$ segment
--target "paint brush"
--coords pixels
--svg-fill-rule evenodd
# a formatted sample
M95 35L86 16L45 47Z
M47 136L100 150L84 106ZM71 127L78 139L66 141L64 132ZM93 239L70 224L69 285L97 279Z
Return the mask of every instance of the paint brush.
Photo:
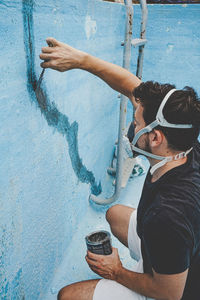
M45 69L44 67L41 73L38 81L37 84L35 91L36 93L37 91L38 90L40 86L44 75ZM48 46L51 47L53 47L53 44L50 42L48 42Z

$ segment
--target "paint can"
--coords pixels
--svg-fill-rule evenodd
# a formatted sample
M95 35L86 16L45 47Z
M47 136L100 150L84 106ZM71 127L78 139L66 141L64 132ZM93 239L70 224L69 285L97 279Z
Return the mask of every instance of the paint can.
M100 231L93 232L88 235L85 237L87 248L90 252L97 254L104 255L108 255L112 253L111 238L111 236L109 232L102 230Z

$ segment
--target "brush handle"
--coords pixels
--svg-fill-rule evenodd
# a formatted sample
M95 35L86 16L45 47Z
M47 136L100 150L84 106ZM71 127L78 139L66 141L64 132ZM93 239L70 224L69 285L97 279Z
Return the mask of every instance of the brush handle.
M47 42L49 47L53 47L53 45L50 41L48 42Z
M39 88L44 75L45 70L44 67L41 73L38 81L37 84L36 90ZM48 46L51 47L53 47L53 44L50 42L48 42Z

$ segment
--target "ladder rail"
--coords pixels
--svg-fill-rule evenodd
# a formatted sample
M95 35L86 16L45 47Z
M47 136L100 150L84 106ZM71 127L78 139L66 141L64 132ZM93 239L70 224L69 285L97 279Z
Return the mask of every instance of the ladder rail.
M125 132L126 128L126 115L128 98L125 95L121 94L120 97L121 98L120 103L120 115L119 119L118 142L117 155L116 178L116 182L114 194L109 198L104 199L91 194L89 198L91 200L97 204L103 205L107 205L112 203L116 201L119 197L121 189L122 182L123 162L123 136ZM125 36L123 56L123 67L129 70L130 68L131 53L132 37L133 12L132 0L124 0L126 8L126 19ZM147 15L145 7L146 0L140 0L142 11L141 34L141 39L145 38L146 24ZM141 49L140 58L138 58L139 69L142 68L143 56L143 52L145 41L142 46L139 46L139 49Z
M141 39L145 39L146 37L146 30L147 22L148 12L147 7L146 0L140 0L140 5L142 12L142 17L140 33L140 37ZM145 44L140 46L139 47L139 51L137 63L137 68L136 75L140 80L142 77L143 64L144 58L144 48Z
M115 202L118 198L120 193L122 180L123 157L123 151L122 142L123 136L126 126L126 110L128 99L126 96L121 94L120 97L121 98L120 103L120 116L119 120L118 139L119 146L117 150L117 160L116 175L117 181L116 179L115 191L113 195L109 198L103 199L92 194L90 196L90 200L94 201L97 204L106 205ZM132 32L133 9L132 4L132 0L125 0L126 10L126 18L125 39L124 43L123 62L123 67L127 69L130 69L131 48Z

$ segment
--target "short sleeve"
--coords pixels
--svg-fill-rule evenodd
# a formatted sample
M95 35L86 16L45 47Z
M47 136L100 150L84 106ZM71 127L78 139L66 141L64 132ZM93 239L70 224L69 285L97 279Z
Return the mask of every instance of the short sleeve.
M157 273L162 274L177 274L185 271L189 267L192 248L192 242L191 235L189 231L183 222L177 222L176 218L172 223L172 219L166 216L167 215L161 213L160 215L155 216L144 225L143 240L144 246L152 267Z

